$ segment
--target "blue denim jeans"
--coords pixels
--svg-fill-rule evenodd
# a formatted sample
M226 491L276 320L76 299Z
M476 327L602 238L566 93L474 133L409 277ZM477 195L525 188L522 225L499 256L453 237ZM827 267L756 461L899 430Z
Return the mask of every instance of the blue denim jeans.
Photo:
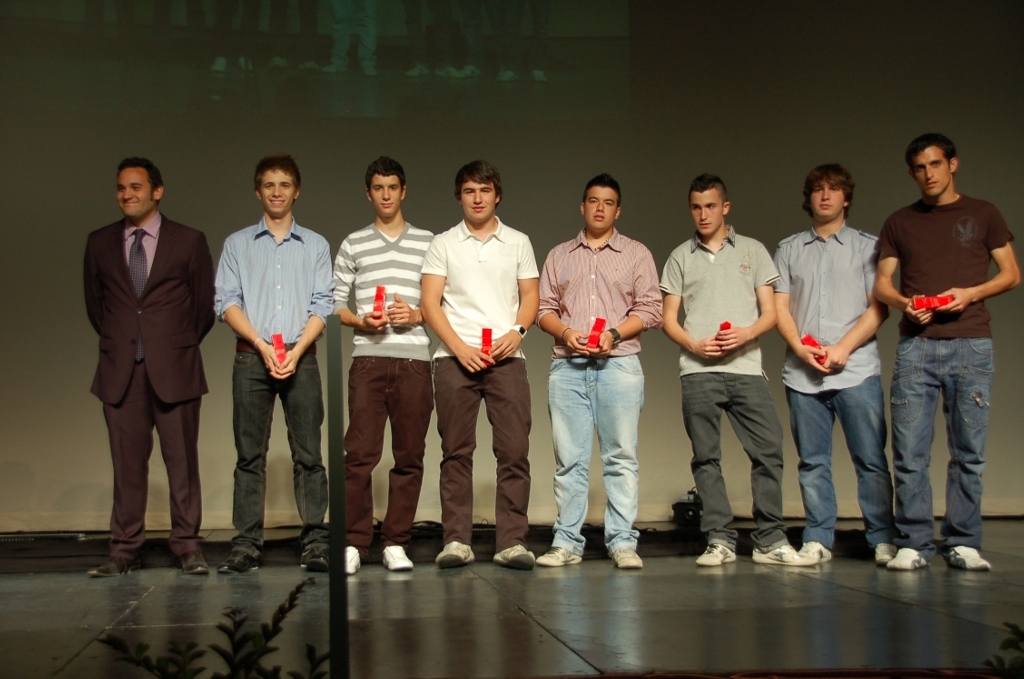
M638 465L637 456L638 422L644 399L644 377L638 355L599 359L576 357L553 360L549 374L549 408L556 465L554 490L558 513L554 528L553 547L560 547L578 555L583 555L585 541L580 532L588 511L589 468L593 450L593 435L596 428L600 448L607 501L605 516L605 542L609 553L625 548L635 548L640 533L632 527L638 511Z
M232 539L232 548L257 557L262 550L266 485L266 464L275 400L280 397L284 413L293 463L294 492L298 511L303 524L300 538L303 545L328 541L328 528L324 521L328 505L328 484L321 453L321 426L325 417L320 374L316 356L307 353L300 359L295 373L285 380L278 380L269 375L260 356L252 353L237 352L233 369L233 421L237 460L234 476L233 524L239 534Z
M799 478L807 524L803 534L803 542L817 541L829 549L833 548L837 506L832 474L832 448L834 420L839 418L856 473L859 503L865 524L867 542L873 548L881 543L892 543L896 535L893 512L893 486L885 450L887 436L883 392L879 376L874 375L854 387L808 394L786 388L790 413L791 428L799 456Z
M691 471L703 504L701 529L707 536L708 544L722 544L735 551L738 532L727 527L734 517L721 470L721 418L724 410L751 463L750 479L756 528L751 535L756 548L767 549L787 541L782 512L783 432L766 379L760 375L745 375L711 372L685 375L681 378L684 424L692 445Z
M934 339L902 337L898 345L891 390L891 411L896 492L896 525L901 534L895 541L896 546L918 549L927 560L935 555L932 492L929 473L935 414L940 392L942 396L950 460L947 467L946 512L941 528L944 551L956 546L980 548L982 537L981 503L985 440L989 413L994 364L991 338Z

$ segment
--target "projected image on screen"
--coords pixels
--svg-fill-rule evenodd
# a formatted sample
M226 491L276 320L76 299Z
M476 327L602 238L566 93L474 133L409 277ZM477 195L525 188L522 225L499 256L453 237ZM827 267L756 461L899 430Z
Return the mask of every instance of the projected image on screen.
M6 85L34 103L78 110L117 109L142 102L196 112L196 106L277 115L299 110L306 116L386 118L421 116L533 119L617 119L629 113L628 0L50 0L45 2L9 0L0 5L4 39L0 48L15 75ZM594 97L594 91L617 92L617 97ZM71 80L80 97L67 96ZM130 89L121 86L127 77L134 83Z

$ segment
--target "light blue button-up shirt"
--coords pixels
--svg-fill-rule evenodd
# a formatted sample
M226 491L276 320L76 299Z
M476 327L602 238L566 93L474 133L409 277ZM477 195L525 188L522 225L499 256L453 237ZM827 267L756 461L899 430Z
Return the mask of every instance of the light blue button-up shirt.
M310 317L315 315L326 321L333 311L333 292L335 285L332 271L330 247L326 239L294 222L287 235L278 244L262 219L259 223L230 235L225 243L216 274L215 312L222 321L226 309L233 305L239 307L262 338L269 343L274 333L281 333L286 344L295 343L301 335Z
M801 337L810 334L823 346L835 345L852 329L868 307L868 295L873 289L878 257L875 247L877 237L851 228L845 224L826 240L810 229L787 238L779 243L774 260L781 277L775 284L775 292L790 294L790 310ZM831 374L823 374L801 361L789 347L783 369L783 380L786 386L805 394L854 387L871 376L880 374L881 366L876 339L872 338L853 352L844 368Z

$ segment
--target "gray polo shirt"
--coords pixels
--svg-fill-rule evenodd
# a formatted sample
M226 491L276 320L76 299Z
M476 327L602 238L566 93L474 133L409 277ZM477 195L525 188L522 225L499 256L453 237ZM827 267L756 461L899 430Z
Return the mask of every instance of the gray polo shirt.
M850 228L844 223L840 230L824 240L812 229L790 236L779 243L774 260L781 277L775 284L775 292L790 294L789 309L801 337L810 334L823 346L835 345L852 329L868 307L868 295L873 289L878 257L875 247L878 237ZM869 377L880 374L881 366L876 339L873 337L850 355L847 366L832 374L825 374L815 370L802 361L788 348L783 370L783 380L786 386L803 393L814 393L857 386Z
M660 287L664 293L681 297L682 328L698 341L715 335L724 320L737 327L748 327L757 321L760 314L755 291L759 287L770 285L780 277L765 247L758 241L735 233L734 227L729 226L725 242L717 253L713 253L695 236L674 250L665 265ZM704 372L720 372L749 375L763 375L759 343L755 340L720 359L705 360L680 349L680 376Z

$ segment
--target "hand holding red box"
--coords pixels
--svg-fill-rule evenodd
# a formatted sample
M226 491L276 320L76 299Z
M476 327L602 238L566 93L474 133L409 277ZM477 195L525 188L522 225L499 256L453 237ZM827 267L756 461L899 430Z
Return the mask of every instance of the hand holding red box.
M490 356L493 345L493 333L491 328L482 328L482 340L481 351L486 355ZM488 362L489 365L493 363Z
M598 349L600 342L600 336L604 331L606 324L606 320L602 318L596 318L587 341L587 349Z
M376 290L373 309L375 314L383 315L386 298L386 290L385 286L376 286Z
M283 334L277 333L271 337L276 357L279 363L283 364L287 358L287 349L283 339Z
M954 301L955 297L951 295L944 295L942 296L934 296L916 297L912 299L912 305L915 310L933 310L951 303Z
M822 349L821 345L818 342L812 335L808 334L801 338L801 344L816 349ZM816 355L815 358L820 365L824 365L827 356L820 356Z

